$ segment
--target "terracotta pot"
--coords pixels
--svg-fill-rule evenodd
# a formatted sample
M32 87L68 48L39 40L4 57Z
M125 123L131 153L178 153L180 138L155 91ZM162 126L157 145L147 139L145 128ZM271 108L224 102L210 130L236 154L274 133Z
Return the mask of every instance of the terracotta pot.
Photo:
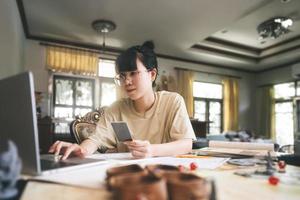
M208 181L203 178L200 177L193 174L185 173L176 173L178 174L173 173L172 176L169 173L168 184L168 191L170 199L173 200L191 199L196 200L207 200L211 199L212 187L212 185Z
M124 166L116 167L111 168L106 171L107 175L107 184L109 189L111 189L112 188L111 183L112 182L111 179L112 177L127 174L137 174L139 176L148 174L148 172L139 165L135 164L131 164L133 165L128 165Z
M158 164L156 165L148 165L147 164L146 169L151 172L162 171L179 171L179 168L176 166L168 165L164 165Z
M149 172L150 173L158 177L165 178L166 180L167 181L174 176L179 176L176 174L180 174L179 168L175 166L169 165L147 165L146 168Z
M155 200L159 199L163 200L168 199L167 188L165 180L154 176L152 175L145 175L135 174L131 173L133 174L125 174L111 177L110 182L113 189L115 191L116 199L129 200L136 199L140 199Z
M112 176L123 174L130 173L134 173L145 172L145 171L141 166L136 164L132 164L132 165L121 166L117 167L113 167L109 169L106 171L108 179L109 178Z

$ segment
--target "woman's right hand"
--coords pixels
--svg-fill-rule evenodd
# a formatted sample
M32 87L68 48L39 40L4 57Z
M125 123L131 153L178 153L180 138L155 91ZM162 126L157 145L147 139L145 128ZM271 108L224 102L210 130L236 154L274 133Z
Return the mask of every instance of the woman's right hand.
M49 153L53 153L56 155L63 154L62 158L60 159L64 160L69 157L69 156L71 153L76 156L80 157L84 157L87 155L87 151L82 147L79 145L75 143L72 143L60 141L56 141L49 149Z

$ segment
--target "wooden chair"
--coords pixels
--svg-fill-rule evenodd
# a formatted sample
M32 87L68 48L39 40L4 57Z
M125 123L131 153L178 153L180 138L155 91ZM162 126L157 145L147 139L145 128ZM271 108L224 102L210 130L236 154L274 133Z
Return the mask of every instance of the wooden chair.
M96 125L100 118L104 113L105 109L105 107L101 107L103 108L98 108L94 111L89 112L83 116L81 117L76 117L76 119L70 123L70 131L71 135L76 141L79 144L84 140L90 136L90 135L94 134L96 129ZM97 150L101 152L105 152L105 150L101 149L102 150Z

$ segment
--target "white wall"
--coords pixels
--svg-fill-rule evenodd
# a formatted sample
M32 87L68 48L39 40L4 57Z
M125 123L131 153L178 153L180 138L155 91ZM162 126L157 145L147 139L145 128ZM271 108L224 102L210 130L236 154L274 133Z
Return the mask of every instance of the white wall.
M292 68L291 66L288 66L284 67L268 71L258 74L256 81L256 85L259 86L270 84L275 84L293 80L294 79L292 76Z
M1 27L0 32L0 78L6 77L23 71L24 69L23 63L24 41L25 39L22 24L21 24L19 12L15 1L11 0L0 0L0 23Z
M40 45L38 41L32 40L28 40L28 38L25 42L25 50L24 57L25 69L33 72L35 85L35 90L41 92L48 92L48 84L49 76L48 71L46 68L46 56L45 47Z

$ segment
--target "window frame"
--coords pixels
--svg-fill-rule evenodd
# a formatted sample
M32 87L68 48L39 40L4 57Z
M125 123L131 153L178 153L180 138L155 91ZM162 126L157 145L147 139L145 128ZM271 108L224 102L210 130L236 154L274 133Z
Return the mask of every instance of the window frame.
M99 82L98 81L99 85L99 104L100 106L104 106L105 105L101 105L103 95L102 86L103 83L112 83L116 85L116 86L117 87L118 87L115 83L114 78L106 77L102 77L98 76ZM117 93L116 94L116 100L117 98ZM117 88L116 87L116 90L117 92Z
M220 110L221 108L220 115L221 115L220 120L220 133L224 132L223 131L223 100L221 99L209 98L195 97L193 98L194 106L195 108L195 102L198 101L204 101L206 106L205 121L208 122L207 130L206 130L208 135L209 133L210 135L210 123L209 119L210 109L209 103L212 102L216 102L220 103ZM195 116L195 110L194 108L193 116Z
M220 103L220 116L221 114L220 121L220 135L223 131L223 103L224 95L223 88L224 90L223 84L219 83L210 82L198 81L195 80L194 82L207 83L212 84L221 85L222 89L222 97L221 99L215 98L209 98L199 97L193 96L193 103L194 107L193 112L193 116L195 116L195 101L204 101L206 106L205 121L209 122L208 123L207 130L207 134L210 134L210 130L209 113L210 115L209 109L210 111L209 104L211 102L216 102Z
M78 108L88 108L95 109L95 79L91 78L87 78L62 75L57 74L53 74L53 103L52 105L53 107L51 115L54 116L54 108L58 106L60 107L71 108L72 108L73 112L72 113L72 117L75 117L75 109ZM92 106L76 106L76 93L74 92L75 88L75 85L76 81L82 81L80 80L84 81L88 80L91 81L92 85ZM73 105L57 104L55 103L56 97L56 86L55 82L57 79L70 80L72 81L72 87L73 93L72 97L73 101Z
M294 141L295 139L295 134L296 130L295 123L295 110L294 99L296 99L300 94L297 94L297 84L299 84L300 86L300 80L292 80L294 81L289 81L273 84L274 92L275 94L275 85L277 85L289 83L294 83L294 85L295 95L293 96L279 98L275 98L275 95L274 98L274 108L275 110L276 104L281 103L292 103L292 107L293 123L293 131ZM274 126L275 130L275 138L277 138L277 134L278 134L276 130L276 116L277 112L274 110L274 114L275 122Z
M53 119L54 124L55 123L70 123L70 121L66 118L62 118L54 117L55 107L70 108L72 108L72 118L75 119L77 115L75 115L75 112L76 108L83 109L89 109L94 110L98 107L101 107L102 97L105 95L101 92L103 92L101 88L103 83L110 83L115 84L114 79L113 77L109 77L101 76L99 74L99 68L97 71L97 75L93 77L93 76L78 75L70 73L56 72L52 72L51 77L51 82L48 86L52 88L48 91L52 91L51 99L50 104L50 114ZM75 89L76 85L76 81L80 81L81 80L85 81L90 80L92 84L92 106L77 106L76 103L76 94ZM72 96L73 104L71 105L61 104L57 104L55 103L56 99L56 81L57 79L68 80L72 81L72 88L73 92ZM99 62L98 69L100 65L100 60L104 60L113 61L115 62L115 59L113 59L99 58ZM60 133L53 133L56 134L62 134ZM117 98L117 94L116 92L116 96Z

